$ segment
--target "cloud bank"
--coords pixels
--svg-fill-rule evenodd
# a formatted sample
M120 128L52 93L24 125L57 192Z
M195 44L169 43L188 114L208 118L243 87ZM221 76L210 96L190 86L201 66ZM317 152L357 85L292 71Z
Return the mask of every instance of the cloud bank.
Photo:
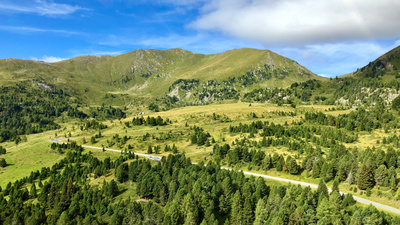
M264 44L301 45L320 43L329 43L347 40L365 40L377 38L394 38L400 36L400 0L332 0L328 1L314 0L281 0L277 1L269 0L214 0L204 6L200 17L188 26L199 30L218 31L231 36L247 40L257 41Z

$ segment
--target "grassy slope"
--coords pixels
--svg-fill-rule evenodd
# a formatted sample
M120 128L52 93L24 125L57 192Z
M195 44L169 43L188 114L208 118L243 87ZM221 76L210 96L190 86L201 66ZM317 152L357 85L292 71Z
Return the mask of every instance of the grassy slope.
M28 60L8 59L0 60L0 85L15 83L27 79L42 78L47 82L56 84L73 94L81 97L88 103L98 104L104 101L104 93L127 94L132 96L153 97L162 96L166 94L170 85L178 79L198 79L202 81L215 79L221 81L229 78L243 75L247 72L262 68L267 64L272 68L284 71L289 71L289 75L284 79L273 78L257 85L267 87L285 87L294 82L299 82L311 79L325 79L314 74L296 62L267 50L245 49L237 49L218 54L206 55L196 54L180 49L158 50L149 49L144 51L140 49L117 56L83 56L55 63L47 63ZM127 77L129 81L122 81Z
M383 75L393 75L398 76L400 73L399 71L400 67L400 46L398 46L390 51L379 57L379 58L372 62L367 65L356 72L355 73L356 76L361 78L365 77L369 77L374 74Z

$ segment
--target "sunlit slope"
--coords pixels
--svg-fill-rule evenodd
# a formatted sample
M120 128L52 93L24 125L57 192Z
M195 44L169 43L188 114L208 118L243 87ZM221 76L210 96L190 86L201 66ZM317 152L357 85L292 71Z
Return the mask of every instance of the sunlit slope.
M260 80L255 86L270 87L285 87L294 82L299 82L311 79L323 79L292 60L267 50L245 49L235 49L223 53L207 55L197 54L181 49L158 50L152 49L143 50L139 49L122 55L112 56L82 56L55 63L47 63L28 60L10 59L0 60L0 81L2 85L25 80L43 80L78 95L84 99L101 100L106 93L125 94L137 96L147 96L154 97L166 95L171 84L180 79L206 81L210 80L225 81L231 78L247 75L268 74L268 78Z

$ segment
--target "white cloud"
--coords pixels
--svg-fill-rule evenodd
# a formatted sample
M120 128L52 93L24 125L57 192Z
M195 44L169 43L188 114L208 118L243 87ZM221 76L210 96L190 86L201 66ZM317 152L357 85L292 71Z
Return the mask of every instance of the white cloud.
M256 41L265 44L301 45L316 43L326 43L347 40L382 38L394 38L400 36L400 0L332 0L328 1L314 0L281 0L277 1L267 0L214 0L204 6L200 17L189 26L201 30L208 30L219 31L237 38Z
M72 31L55 29L46 29L33 27L19 26L6 26L0 25L0 30L8 31L11 32L30 33L56 33L68 35L86 35L85 33L81 32Z
M30 13L47 16L52 16L69 15L81 10L89 10L79 6L74 6L66 4L62 4L51 2L40 0L36 0L34 1L22 1L4 2L0 3L0 12L4 12L8 13L12 12L19 13Z
M55 57L53 56L47 56L45 54L42 58L32 57L31 56L31 60L40 61L42 61L50 63L58 62L64 60L66 60L66 58Z

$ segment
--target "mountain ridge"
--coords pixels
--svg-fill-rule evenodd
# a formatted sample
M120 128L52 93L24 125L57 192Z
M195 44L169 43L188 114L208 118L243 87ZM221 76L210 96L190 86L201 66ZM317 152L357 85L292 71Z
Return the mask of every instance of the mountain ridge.
M103 55L105 56L90 55L80 56L54 63L49 63L31 60L11 59L0 59L0 74L1 84L12 83L16 81L37 79L45 81L82 96L87 99L95 98L95 102L101 102L105 94L110 94L137 96L160 97L170 94L169 90L172 84L179 80L197 80L204 82L215 80L222 84L237 78L244 79L252 79L251 84L260 87L288 87L294 82L300 82L312 79L323 79L295 61L268 50L251 49L247 48L235 49L220 53L206 55L194 53L183 49L175 48L166 50L152 49L138 49L119 55L113 56ZM234 87L230 84L232 88L241 89L250 88L247 86L238 84Z

